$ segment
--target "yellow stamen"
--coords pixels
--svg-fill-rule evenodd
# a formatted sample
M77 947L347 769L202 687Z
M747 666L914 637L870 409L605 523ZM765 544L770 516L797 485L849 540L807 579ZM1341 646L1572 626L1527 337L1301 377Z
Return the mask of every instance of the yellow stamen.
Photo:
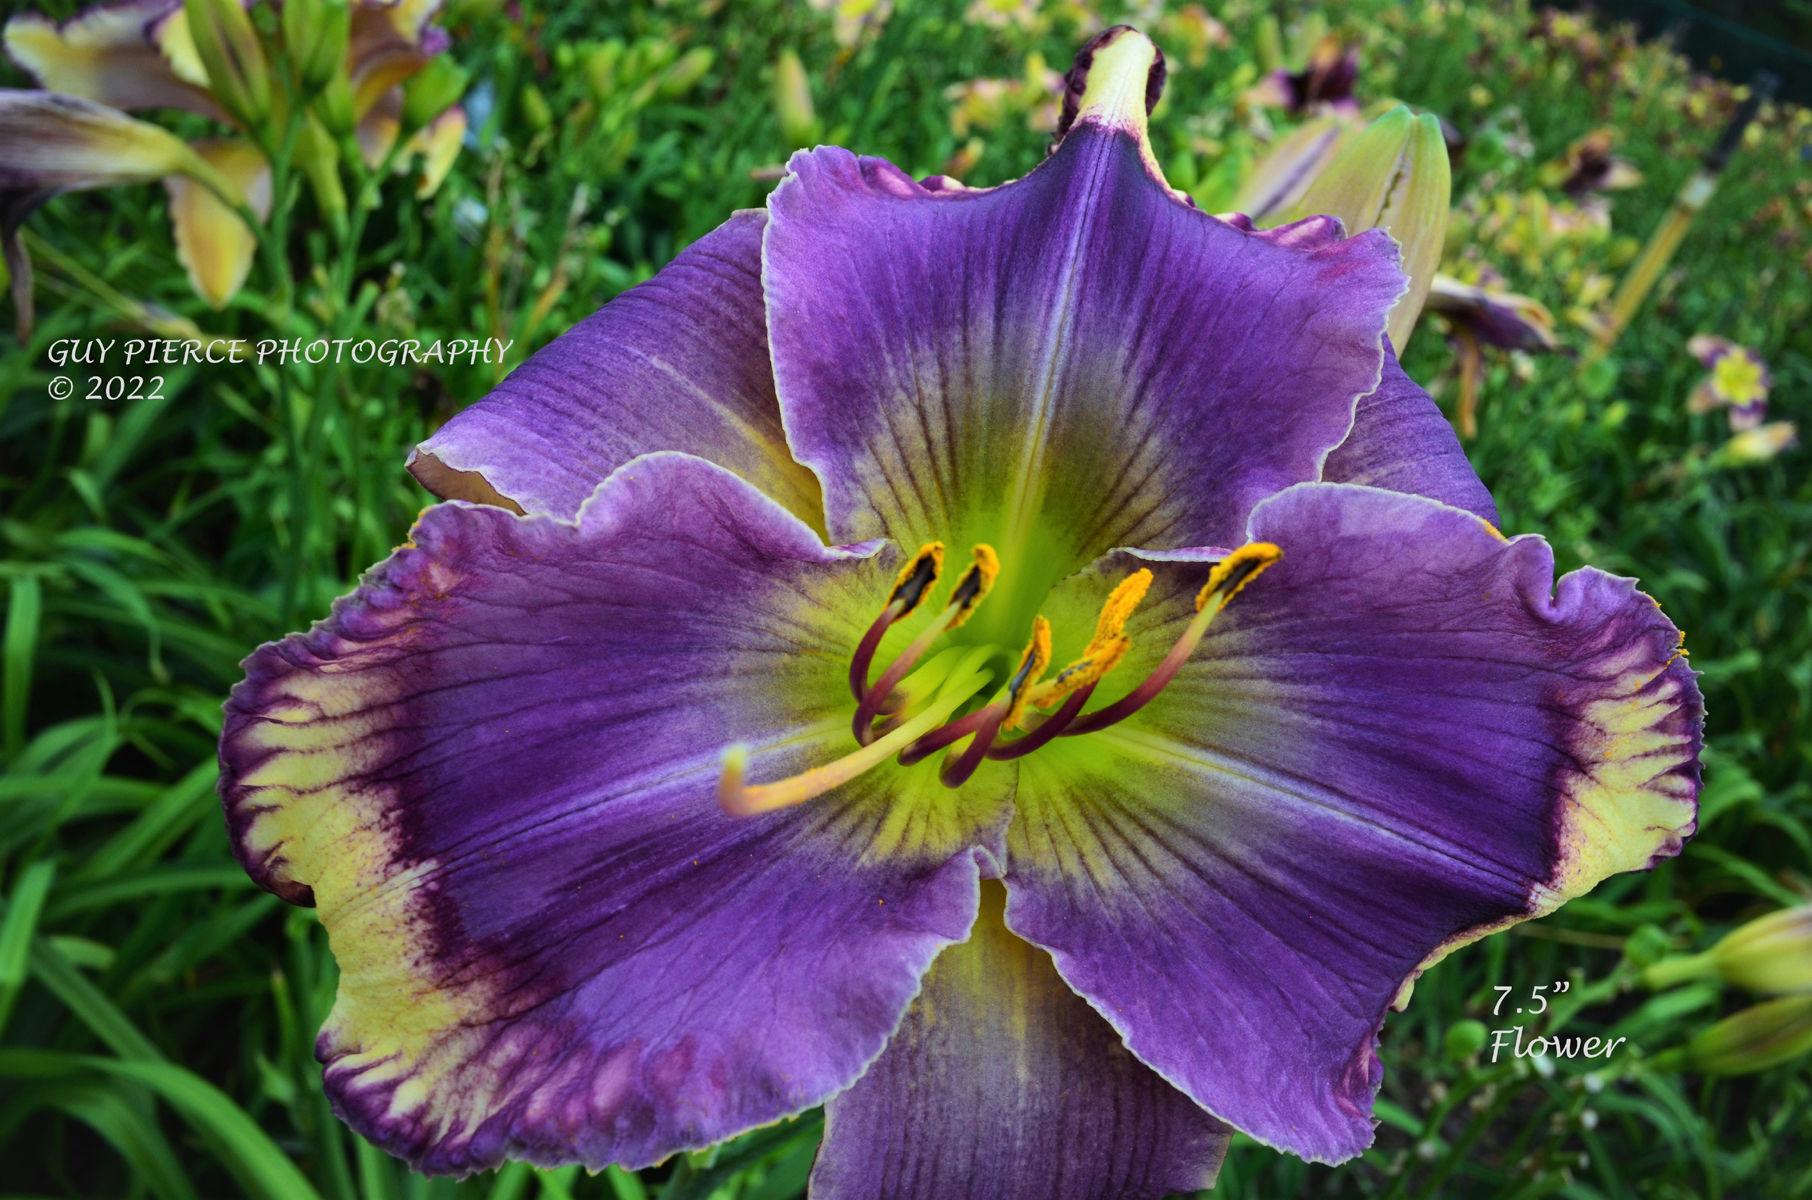
M1019 666L1009 682L1008 693L1009 706L1000 726L1000 732L1010 731L1016 728L1024 713L1029 697L1051 660L1051 637L1049 622L1041 615L1034 618L1032 637L1022 655Z
M1096 683L1117 665L1130 647L1130 639L1123 634L1123 627L1149 590L1153 577L1150 569L1142 569L1125 578L1113 590L1102 607L1094 636L1080 657L1064 667L1052 680L1038 688L1029 698L1034 707L1049 707L1080 688Z
M1262 572L1282 557L1282 549L1271 543L1249 543L1234 551L1216 565L1194 603L1198 612L1203 612L1212 598L1216 609L1222 606Z
M889 598L889 606L900 605L900 611L893 619L897 621L911 614L931 592L942 570L944 555L944 546L940 541L924 544L915 556L899 572Z
M718 791L720 805L730 816L745 817L796 805L821 795L852 780L890 758L925 733L944 723L952 713L987 684L989 675L980 669L992 652L985 647L972 650L955 669L933 703L926 710L883 737L838 760L773 783L749 786L745 780L750 748L740 742L725 749Z
M992 547L982 542L972 549L972 564L960 579L953 593L951 606L954 610L945 629L954 630L966 622L991 589L999 573L999 560Z

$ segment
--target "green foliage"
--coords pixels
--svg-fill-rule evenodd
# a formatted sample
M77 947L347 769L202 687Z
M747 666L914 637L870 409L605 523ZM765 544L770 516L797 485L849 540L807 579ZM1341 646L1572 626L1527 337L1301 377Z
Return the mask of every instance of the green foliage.
M162 188L69 194L30 220L41 319L28 344L0 349L0 765L0 1153L8 1191L70 1195L323 1197L553 1197L780 1200L801 1194L822 1123L814 1114L636 1174L508 1169L460 1183L414 1177L332 1118L311 1051L337 979L319 923L255 889L231 859L212 789L221 700L249 648L311 621L398 541L427 497L400 468L408 448L540 345L773 187L803 122L775 105L778 65L798 56L819 135L924 174L947 171L986 185L1024 174L1044 153L1053 75L1084 36L1085 5L991 6L999 22L968 19L962 0L899 0L885 21L763 0L502 6L473 0L450 11L474 139L431 202L380 172L346 206L358 227L336 227L308 189L288 188L286 242L219 314L194 299L170 242ZM1215 1196L1788 1197L1812 1195L1812 1091L1803 1060L1729 1080L1682 1072L1679 1049L1750 999L1702 979L1650 995L1637 979L1658 958L1702 950L1749 916L1812 897L1812 478L1803 449L1748 467L1719 458L1726 417L1688 413L1684 400L1702 372L1684 341L1709 331L1758 349L1774 373L1774 414L1812 424L1812 211L1804 115L1773 109L1737 156L1650 303L1607 359L1487 357L1474 455L1513 532L1545 532L1561 561L1637 575L1687 633L1711 712L1701 832L1681 859L1607 884L1548 919L1468 946L1428 972L1383 1032L1379 1143L1343 1168L1308 1165L1237 1138ZM1271 55L1292 63L1327 29L1362 48L1359 100L1373 111L1398 100L1445 117L1469 140L1455 171L1448 270L1477 279L1487 266L1562 315L1562 340L1588 350L1582 326L1735 104L1727 87L1688 79L1678 62L1602 28L1540 19L1522 4L1349 0L1278 22L1250 0L1211 6L1229 38L1182 5L1150 22L1173 67L1153 139L1173 182L1214 212L1290 119L1245 98ZM505 362L174 365L135 395L89 391L117 369L49 365L53 340L163 337L183 322L226 338L494 338L513 343ZM1525 1035L1629 1038L1613 1060L1490 1058L1496 991L1570 982ZM1541 174L1577 138L1609 124L1646 182L1598 210L1563 198ZM1407 369L1448 400L1453 356L1431 326L1408 345Z

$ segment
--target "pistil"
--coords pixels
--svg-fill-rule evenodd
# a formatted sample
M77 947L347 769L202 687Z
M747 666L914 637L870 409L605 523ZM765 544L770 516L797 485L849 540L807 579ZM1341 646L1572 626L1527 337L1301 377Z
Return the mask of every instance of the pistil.
M740 742L724 750L718 792L720 804L728 815L743 817L773 811L808 801L852 780L896 754L920 736L936 728L989 682L990 675L982 669L994 651L984 647L972 650L960 660L925 711L904 722L898 729L842 758L771 784L748 785L745 777L750 750Z

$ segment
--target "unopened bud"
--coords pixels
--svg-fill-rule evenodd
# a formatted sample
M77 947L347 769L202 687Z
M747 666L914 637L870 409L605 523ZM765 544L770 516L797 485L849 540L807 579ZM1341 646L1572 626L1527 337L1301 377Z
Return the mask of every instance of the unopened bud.
M327 130L337 139L343 139L352 135L357 125L357 118L349 74L343 63L313 102L313 109Z
M1444 1038L1444 1048L1448 1056L1455 1061L1462 1061L1478 1054L1486 1044L1489 1032L1483 1022L1473 1019L1460 1020L1448 1028Z
M1733 1075L1758 1072L1790 1060L1812 1050L1812 993L1782 997L1747 1008L1714 1024L1694 1037L1686 1048L1686 1058L1692 1068L1708 1074Z
M1716 458L1721 465L1752 465L1768 461L1797 444L1797 427L1793 422L1778 421L1745 430L1735 435L1719 449Z
M444 54L435 58L404 84L403 125L407 131L424 127L464 96L468 80L466 72Z
M585 57L584 68L588 85L594 97L601 103L610 100L617 90L619 70L626 48L622 40L613 38L591 49Z
M540 89L533 84L526 84L519 95L519 105L522 116L532 130L539 132L549 128L554 123L551 107Z
M817 139L818 128L809 80L801 60L792 49L783 50L776 63L773 100L775 113L785 138L792 147L806 146Z
M304 95L312 95L328 85L344 63L349 40L350 10L346 0L284 0L281 21L284 40L297 80Z
M658 93L665 98L675 98L686 93L708 72L715 59L714 51L706 47L697 47L687 52L667 69L661 80Z
M256 31L239 0L183 0L188 28L202 65L208 76L210 91L228 115L249 128L263 124L270 116L272 99L268 64Z
M1402 246L1402 267L1409 280L1409 287L1390 314L1387 333L1400 352L1414 328L1441 257L1449 211L1451 171L1439 120L1429 113L1418 117L1401 105L1346 142L1306 192L1295 213L1300 217L1323 214L1339 217L1349 236L1377 227L1386 230Z
M1721 939L1708 954L1716 973L1726 982L1759 993L1812 992L1812 904L1782 909L1746 923Z
M336 142L317 119L310 117L298 133L294 154L295 162L307 177L320 211L331 218L346 211L346 198L338 168L340 154Z

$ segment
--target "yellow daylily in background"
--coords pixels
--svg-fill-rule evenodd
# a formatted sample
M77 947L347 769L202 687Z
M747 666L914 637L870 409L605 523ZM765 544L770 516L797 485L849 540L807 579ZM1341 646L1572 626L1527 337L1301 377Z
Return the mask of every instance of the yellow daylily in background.
M41 92L0 92L0 185L27 199L9 206L6 225L9 263L21 257L10 237L26 210L63 190L165 179L178 254L198 294L219 309L245 282L258 241L242 217L247 210L262 219L270 209L272 186L265 148L279 144L292 107L310 101L321 119L310 118L296 141L296 165L307 175L324 215L345 211L335 139L351 139L368 168L388 161L404 133L403 167L418 156L424 161L416 194L431 195L455 159L465 127L464 113L453 106L464 80L450 63L436 75L438 104L429 112L405 111L404 83L421 74L449 45L445 32L429 24L441 1L289 0L281 23L294 78L281 76L237 0L127 0L90 10L62 24L29 12L8 19L3 34L8 55L43 85ZM159 127L124 116L124 110L185 109L221 122L248 137L206 138L188 147ZM95 169L91 164L116 158L117 169ZM122 137L133 152L119 155Z

